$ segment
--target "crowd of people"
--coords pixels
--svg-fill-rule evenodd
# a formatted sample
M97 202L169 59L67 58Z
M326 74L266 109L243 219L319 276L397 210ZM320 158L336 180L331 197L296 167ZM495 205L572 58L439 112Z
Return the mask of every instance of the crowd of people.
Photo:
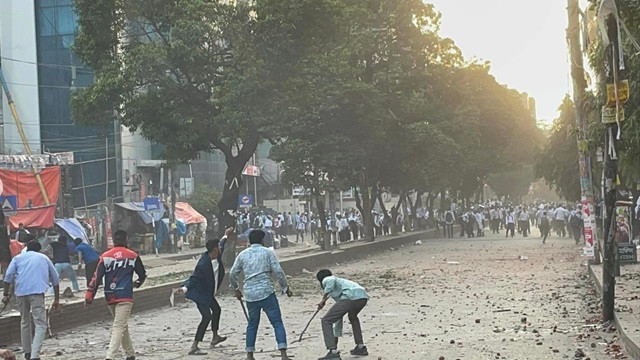
M485 237L485 230L497 234L504 230L507 237L513 237L517 234L527 237L531 236L532 228L538 227L544 243L552 231L562 237L571 236L579 243L583 227L581 204L572 205L548 203L515 204L496 201L488 201L483 203L473 204L465 207L456 203L451 203L443 208L430 210L421 206L412 211L411 206L397 211L394 220L385 212L376 210L372 211L375 236L389 235L393 225L398 232L432 229L442 230L443 238L455 238L454 226L458 225L460 229L459 237ZM311 242L320 242L322 225L318 215L311 212L278 212L271 215L261 213L243 213L238 218L237 231L242 232L252 229L272 230L277 236L295 236L295 242L304 242L306 236L310 237ZM333 245L364 238L364 227L362 217L358 210L352 209L347 211L328 212L325 231L330 232Z
M443 236L447 238L454 237L452 229L454 222L460 226L460 232L459 236L468 238L485 236L485 229L496 235L505 230L505 237L515 237L516 233L525 237L531 236L533 226L538 228L544 244L553 231L560 237L572 236L578 245L583 233L583 216L580 204L569 206L562 204L504 204L498 201L493 201L482 204L474 204L465 208L452 204L448 210L442 211L435 211L435 227L442 228Z

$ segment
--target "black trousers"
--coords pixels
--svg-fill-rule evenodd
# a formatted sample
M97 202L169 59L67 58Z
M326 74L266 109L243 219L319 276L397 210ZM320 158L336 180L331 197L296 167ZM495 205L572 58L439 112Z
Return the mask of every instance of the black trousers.
M206 331L209 324L211 324L211 328L213 332L217 332L219 328L220 319L221 313L221 308L214 296L211 305L208 306L203 304L196 303L198 310L202 317L201 322L199 323L195 337L195 341L202 342Z
M510 236L509 235L509 232L511 232L511 237L514 237L515 224L513 223L508 223L506 226L506 237Z
M87 287L88 287L96 271L99 261L100 260L96 260L88 263L85 263L85 278L86 276ZM102 283L102 279L98 279L97 286L100 286Z

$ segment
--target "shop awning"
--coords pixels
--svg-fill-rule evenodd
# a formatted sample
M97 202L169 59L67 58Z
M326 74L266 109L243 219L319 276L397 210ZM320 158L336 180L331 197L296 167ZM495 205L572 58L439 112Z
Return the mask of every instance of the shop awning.
M158 221L162 219L165 211L164 206L161 202L162 211L156 211L146 212L144 208L144 202L130 202L128 203L116 203L116 205L125 209L136 212L142 219L145 224L151 224Z
M187 224L191 224L204 223L206 222L206 218L194 209L192 206L185 202L176 202L175 207L175 217L183 220Z

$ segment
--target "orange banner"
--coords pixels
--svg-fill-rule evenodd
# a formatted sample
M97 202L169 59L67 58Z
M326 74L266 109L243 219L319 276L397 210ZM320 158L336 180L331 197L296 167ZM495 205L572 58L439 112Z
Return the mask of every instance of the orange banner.
M48 167L40 171L40 175L51 205L47 207L35 176L32 172L28 172L5 170L0 170L0 181L1 195L5 196L12 195L17 196L18 208L18 212L16 215L9 217L10 225L13 230L22 222L26 227L45 228L53 227L55 215L55 209L59 194L60 188L60 167Z

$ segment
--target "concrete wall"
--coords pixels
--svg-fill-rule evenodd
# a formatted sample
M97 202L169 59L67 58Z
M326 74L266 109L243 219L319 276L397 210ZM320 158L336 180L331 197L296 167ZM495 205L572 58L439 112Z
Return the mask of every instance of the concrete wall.
M41 142L40 135L40 128L38 80L36 30L34 1L22 0L0 0L0 50L2 70L13 98L27 138L34 153L40 153ZM4 125L4 153L23 154L23 146L8 105L6 95L2 93L2 106Z

